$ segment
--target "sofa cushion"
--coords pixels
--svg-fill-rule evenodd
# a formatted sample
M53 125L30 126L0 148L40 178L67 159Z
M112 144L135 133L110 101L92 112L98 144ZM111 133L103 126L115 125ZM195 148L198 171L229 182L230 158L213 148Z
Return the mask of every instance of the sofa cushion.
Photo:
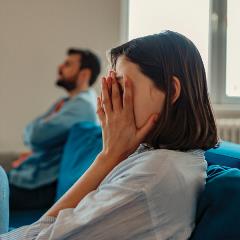
M205 156L209 166L212 165L219 165L231 167L240 169L240 145L233 143L224 141L222 142L221 142L219 147L214 149L215 148L209 149L211 150L206 151Z
M95 159L98 154L102 149L102 137L101 130L100 126L94 123L90 122L82 122L73 126L69 134L67 142L64 148L64 151L60 166L60 171L58 181L58 185L57 189L56 200L57 200L77 181L80 176L82 176Z
M235 168L230 168L222 166L213 166L208 167L208 174L206 186L204 191L199 200L199 204L197 210L196 222L196 226L191 238L191 240L215 240L213 239L222 240L235 240L240 239L240 210L239 206L240 200L240 170Z
M11 212L10 215L10 220L9 227L10 225L10 230L16 228L18 228L24 225L27 225L31 224L39 219L48 209L38 209L34 210L25 210L27 211L21 210L16 210Z

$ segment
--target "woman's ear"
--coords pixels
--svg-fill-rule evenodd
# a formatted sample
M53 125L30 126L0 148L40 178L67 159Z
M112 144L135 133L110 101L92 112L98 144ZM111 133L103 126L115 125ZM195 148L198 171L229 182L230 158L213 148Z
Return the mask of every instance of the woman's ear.
M173 76L172 81L174 82L172 82L174 90L174 93L172 97L172 104L176 102L180 95L181 91L181 84L179 78L178 78L175 76Z

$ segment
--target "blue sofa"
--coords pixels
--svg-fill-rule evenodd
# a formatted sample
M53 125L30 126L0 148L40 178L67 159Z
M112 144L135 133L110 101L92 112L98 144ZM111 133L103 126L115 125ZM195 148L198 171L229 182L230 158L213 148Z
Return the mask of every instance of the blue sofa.
M64 148L63 155L60 165L60 169L57 190L56 197L56 201L60 198L87 169L95 159L98 154L102 148L102 139L101 128L97 125L93 123L87 122L79 123L74 125L70 131L67 141ZM47 209L37 209L35 210L22 211L22 210L10 212L10 222L9 224L11 229L30 224L36 221L45 213Z
M196 217L196 226L193 233L192 232L191 240L236 240L240 239L240 210L239 206L240 200L240 170L236 168L231 168L223 166L216 165L212 165L208 168L208 172L207 183L205 189L199 200Z
M199 200L199 205L197 210L196 227L190 240L226 239L224 240L240 239L240 227L236 226L237 222L240 226L240 207L238 211L237 200L240 204L240 169L240 145L228 142L222 142L218 148L209 150L204 154L209 165L206 188ZM86 122L76 124L70 131L67 142L65 146L60 168L57 191L56 200L60 198L85 171L92 163L102 148L102 139L100 126ZM45 209L30 211L18 211L11 213L10 220L10 226L15 228L35 221L47 210ZM231 168L220 167L226 166ZM227 226L231 223L231 227ZM222 232L224 228L226 232Z

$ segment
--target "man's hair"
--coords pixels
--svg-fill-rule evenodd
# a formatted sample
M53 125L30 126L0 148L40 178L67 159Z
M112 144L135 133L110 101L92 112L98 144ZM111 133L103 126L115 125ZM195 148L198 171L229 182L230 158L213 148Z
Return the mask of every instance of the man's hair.
M67 52L68 55L74 55L76 54L80 56L80 70L83 69L87 68L90 69L91 73L91 77L89 81L89 85L92 86L95 82L101 70L101 65L98 56L91 51L86 49L69 48Z
M216 146L218 142L217 130L214 117L210 103L207 87L206 75L201 56L194 44L186 37L178 33L170 31L165 31L160 33L135 39L111 50L110 53L112 68L115 69L117 60L119 56L123 55L130 61L138 65L141 72L152 80L156 87L163 91L166 95L163 111L160 113L159 121L147 138L147 145L156 148L162 148L185 151L191 149L202 149L206 150ZM174 76L179 79L181 86L181 90L179 98L172 104L172 101L175 91L173 78Z

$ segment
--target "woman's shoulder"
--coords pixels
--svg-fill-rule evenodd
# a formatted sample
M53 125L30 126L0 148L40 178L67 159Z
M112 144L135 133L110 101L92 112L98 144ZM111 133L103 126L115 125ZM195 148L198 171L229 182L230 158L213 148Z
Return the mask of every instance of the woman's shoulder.
M204 152L200 150L195 150L184 152L177 151L164 149L145 149L141 146L137 151L122 162L116 167L113 170L107 177L104 181L104 183L109 182L120 182L124 184L139 184L144 187L151 187L151 185L157 184L164 179L171 179L175 176L182 175L180 176L194 175L198 176L204 174L206 170L206 163L204 159Z
M197 150L182 151L163 149L149 149L140 147L139 149L124 162L123 161L123 165L130 165L133 167L138 167L136 166L143 167L149 170L149 168L153 170L167 166L176 168L181 167L188 167L194 165L205 165L204 151L199 149Z

